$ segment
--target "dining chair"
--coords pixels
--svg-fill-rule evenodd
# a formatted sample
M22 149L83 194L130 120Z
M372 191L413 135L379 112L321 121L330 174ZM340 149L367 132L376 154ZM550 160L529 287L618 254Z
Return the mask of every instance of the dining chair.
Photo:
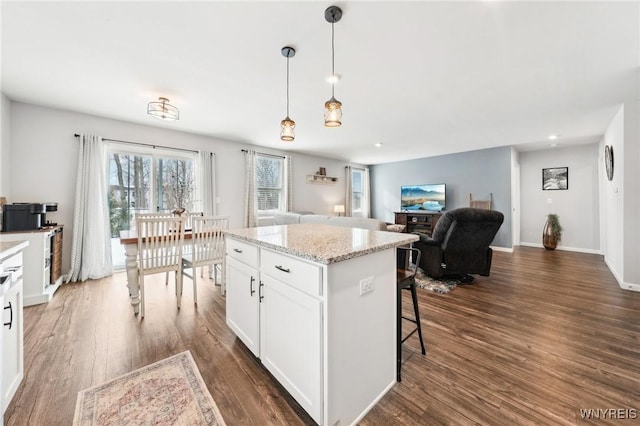
M421 325L418 306L415 277L417 273L421 254L420 250L410 247L397 247L397 293L396 297L397 307L397 337L396 341L397 359L397 381L401 382L402 350L402 344L412 335L417 331L418 333L422 355L426 354L422 333ZM402 290L410 291L412 298L414 314L413 318L402 315ZM416 327L403 338L402 325L402 320L411 321Z
M168 216L170 217L136 217L136 223L138 238L138 265L140 296L140 307L141 319L145 314L145 276L158 273L174 271L176 278L176 285L177 307L180 308L182 289L182 250L184 239L184 219L180 217Z
M201 217L204 216L204 212L184 212L181 216L185 218L185 230L191 230L193 227L193 218L197 217Z
M193 285L194 303L197 304L197 268L207 266L214 269L216 265L221 265L222 278L221 283L224 293L224 264L225 256L223 230L228 229L229 217L217 216L194 216L192 219L192 227L190 243L182 258L182 274L192 279ZM201 277L204 275L201 268ZM187 273L190 268L191 274ZM215 282L215 272L214 274L214 284Z

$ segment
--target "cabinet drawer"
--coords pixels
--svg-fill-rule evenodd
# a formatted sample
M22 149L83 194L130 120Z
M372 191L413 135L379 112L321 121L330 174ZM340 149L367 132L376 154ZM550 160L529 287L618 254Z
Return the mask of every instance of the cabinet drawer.
M246 264L257 268L259 263L258 260L259 259L258 255L259 251L258 247L247 243L243 242L227 237L226 240L226 254L233 258L238 260Z
M265 249L261 249L261 271L306 293L315 296L322 296L321 273L321 267L284 254Z

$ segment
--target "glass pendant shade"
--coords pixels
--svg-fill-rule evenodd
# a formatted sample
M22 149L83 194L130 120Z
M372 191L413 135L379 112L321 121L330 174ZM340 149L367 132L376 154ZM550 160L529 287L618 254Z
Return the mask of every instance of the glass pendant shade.
M325 127L337 127L341 125L342 111L342 103L333 97L325 103L325 107L324 122Z
M284 120L281 121L281 129L280 138L282 141L289 142L293 141L295 138L294 130L295 128L295 122L287 116Z
M151 102L148 105L147 113L159 119L172 120L179 120L179 112L178 108L170 104L169 103L169 99L160 96L159 101Z

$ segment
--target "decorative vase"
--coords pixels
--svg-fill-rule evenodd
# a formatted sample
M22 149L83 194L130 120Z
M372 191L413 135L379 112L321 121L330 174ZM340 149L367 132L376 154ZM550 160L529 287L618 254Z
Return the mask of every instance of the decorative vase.
M545 249L550 250L554 250L557 246L558 241L557 237L553 235L551 223L547 220L544 226L543 231L543 245Z

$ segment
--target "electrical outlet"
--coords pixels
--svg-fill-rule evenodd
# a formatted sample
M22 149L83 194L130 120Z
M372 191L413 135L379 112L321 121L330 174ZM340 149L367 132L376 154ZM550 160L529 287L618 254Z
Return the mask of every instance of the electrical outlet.
M363 295L370 292L374 290L374 277L366 277L368 278L361 279L360 282L360 295Z

